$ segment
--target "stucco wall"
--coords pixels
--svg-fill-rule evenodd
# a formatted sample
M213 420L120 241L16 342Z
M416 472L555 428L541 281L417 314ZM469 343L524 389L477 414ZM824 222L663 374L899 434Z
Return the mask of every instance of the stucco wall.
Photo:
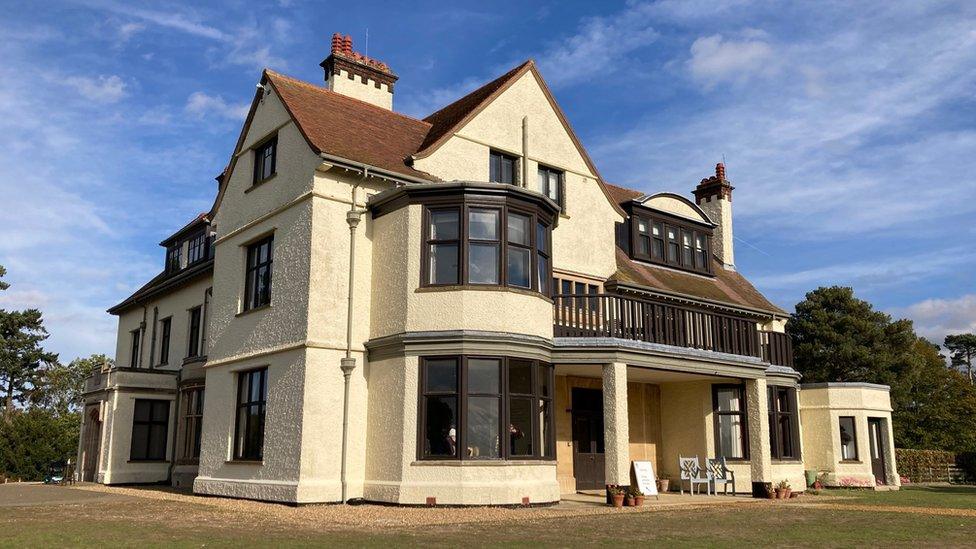
M799 396L801 420L803 424L804 460L805 468L825 473L824 480L828 485L874 487L877 480L872 472L868 418L882 418L886 429L884 455L889 485L894 486L900 485L894 453L890 398L887 389L853 385L845 387L841 384L829 384L835 386L821 387L802 387ZM854 461L841 460L841 451L839 417L850 416L854 417L858 460Z
M528 116L529 155L526 162L529 176L523 185L532 190L540 191L537 176L539 163L565 171L566 211L553 235L553 268L604 278L615 272L614 223L623 221L606 196L553 109L532 73L528 72L464 126L429 157L416 160L415 167L445 180L464 180L487 181L489 177L489 151L493 148L522 157L522 118Z
M327 81L329 88L336 92L364 101L388 110L392 110L393 94L386 83L381 83L377 88L374 80L366 79L359 75L353 75L351 79L348 71L340 69L340 74L336 75L330 72L327 76Z
M174 442L172 430L177 412L174 402L175 394L171 392L128 390L112 391L106 402L106 407L104 411L103 438L101 451L102 455L97 476L98 482L107 484L142 483L162 482L168 478L169 458L172 454ZM166 461L130 461L132 435L133 417L136 399L166 400L170 402L167 435ZM156 380L160 386L175 386L172 376L159 376Z

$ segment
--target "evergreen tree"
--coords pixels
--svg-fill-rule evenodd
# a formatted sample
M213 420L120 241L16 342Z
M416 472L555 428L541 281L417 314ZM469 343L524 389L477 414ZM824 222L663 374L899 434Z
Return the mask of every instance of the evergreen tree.
M949 350L951 364L955 367L967 373L970 384L974 384L974 378L973 363L976 358L976 334L958 334L954 335L946 335L944 342L944 346Z

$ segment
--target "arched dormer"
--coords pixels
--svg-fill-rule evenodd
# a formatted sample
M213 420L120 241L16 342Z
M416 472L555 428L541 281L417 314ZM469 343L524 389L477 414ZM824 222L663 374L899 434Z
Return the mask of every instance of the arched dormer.
M716 225L702 209L691 201L675 193L663 192L650 195L637 197L622 204L628 215L620 240L621 245L634 260L641 261L709 276L713 273L711 242Z
M669 192L661 192L651 195L639 198L634 200L646 208L667 212L693 221L705 223L714 226L715 224L701 208L693 202L678 194Z

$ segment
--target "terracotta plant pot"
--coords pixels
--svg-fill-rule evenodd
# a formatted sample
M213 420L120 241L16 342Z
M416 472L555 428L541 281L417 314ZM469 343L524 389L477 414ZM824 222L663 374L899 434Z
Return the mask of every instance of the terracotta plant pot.
M777 487L776 492L777 499L788 499L790 496L791 489L786 489L778 488Z
M777 499L777 491L770 486L768 487L767 488L767 498L770 499Z
M642 506L644 502L645 498L645 496L635 496L634 501L634 505L638 507Z
M669 479L659 479L656 481L658 492L661 493L665 493L669 491Z
M626 500L626 506L630 506L631 507L635 506L635 498L627 495Z
M612 496L614 507L618 508L622 508L624 503L624 498L625 498L624 494L614 494Z

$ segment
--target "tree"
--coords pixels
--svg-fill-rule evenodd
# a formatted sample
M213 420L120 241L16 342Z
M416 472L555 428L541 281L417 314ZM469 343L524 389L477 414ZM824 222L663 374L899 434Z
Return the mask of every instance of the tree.
M50 410L58 416L76 412L81 408L85 380L97 370L107 363L111 365L113 361L104 354L95 354L85 358L77 358L68 364L55 363L43 370L33 401L37 404Z
M787 332L792 338L796 368L804 377L804 382L821 382L836 381L877 383L891 385L908 366L917 339L909 320L893 321L889 315L874 310L871 304L855 297L851 287L820 287L806 295L805 300L798 304L787 325Z
M41 343L49 336L42 322L41 312L35 309L30 309L23 311L8 311L0 308L0 387L4 392L4 415L8 420L16 402L23 403L30 398L29 391L35 387L38 371L42 365L55 363L58 355L43 350ZM0 276L6 271L0 267ZM2 289L8 289L8 285L4 283Z
M976 334L958 334L954 335L947 335L944 341L944 345L950 352L951 365L961 370L964 368L967 373L970 384L974 384L974 378L973 363L976 358Z
M55 462L64 462L75 457L80 428L80 414L70 414L60 417L48 410L37 408L31 408L26 410L14 410L5 421L0 421L0 476L30 480L42 480L49 466Z

